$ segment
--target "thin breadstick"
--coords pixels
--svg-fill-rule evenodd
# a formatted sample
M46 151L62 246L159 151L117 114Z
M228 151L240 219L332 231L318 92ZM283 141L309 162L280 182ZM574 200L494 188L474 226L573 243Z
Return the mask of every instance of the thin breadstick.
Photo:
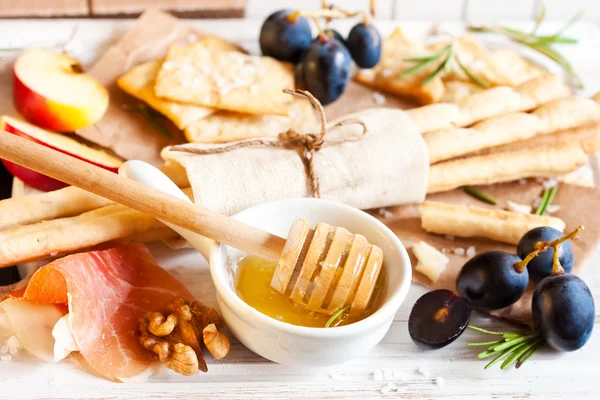
M482 185L513 181L521 178L534 177L551 177L571 172L587 162L587 156L578 143L553 147L529 148L513 151L471 157L443 162L430 167L428 187L428 193L433 193L446 191L467 185Z
M535 227L550 226L562 232L565 228L565 224L560 218L530 214L524 214L508 211L470 206L429 201L425 201L420 207L422 228L428 232L463 237L483 237L502 242L513 244L517 244L524 234Z
M543 104L531 113L512 113L490 118L477 123L469 128L459 128L440 130L424 134L424 139L428 147L431 164L439 162L481 150L528 139L536 136L549 134L561 130L572 129L583 125L600 122L600 104L591 99L580 97L568 97Z
M593 123L570 129L558 131L548 135L538 136L525 140L479 151L469 156L497 153L528 148L536 148L550 146L556 147L571 144L578 144L586 154L594 154L600 151L600 123Z
M0 267L8 266L45 257L86 248L109 241L133 237L140 234L140 240L158 239L150 231L159 230L164 232L165 226L154 218L121 205L114 204L73 217L57 219L9 229L0 232ZM169 235L167 239L177 237Z
M0 201L0 231L14 227L33 224L44 221L74 216L115 203L76 187L70 186L65 188L50 192L14 197ZM175 183L186 183L187 179L182 166L172 165L165 169ZM182 189L191 199L193 195L190 187L186 187Z
M75 187L66 187L66 188L50 192L16 197L0 201L0 231L19 225L24 225L57 218L73 216L111 204L113 202ZM68 202L64 201L68 198Z
M557 75L547 73L531 79L513 88L504 86L499 86L466 96L453 103L438 103L408 110L408 114L417 126L421 133L425 133L443 129L449 129L469 126L479 121L496 116L517 112L532 110L540 105L569 95L570 91Z

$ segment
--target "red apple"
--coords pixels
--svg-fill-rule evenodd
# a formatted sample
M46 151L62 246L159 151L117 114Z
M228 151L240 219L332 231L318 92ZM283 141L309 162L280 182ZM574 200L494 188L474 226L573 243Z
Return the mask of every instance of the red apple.
M70 137L57 133L48 131L37 127L19 119L3 115L0 119L0 129L28 139L73 157L87 162L116 173L123 162L118 158L107 153L101 150L90 147ZM35 188L46 191L56 190L67 186L66 184L47 176L3 159L2 161L7 170L14 176L20 179L25 183Z
M93 78L83 73L78 61L64 54L57 54L43 49L32 49L25 52L17 58L14 67L13 98L16 109L28 120L42 128L62 132L72 132L94 124L103 116L108 106L109 96L106 88Z

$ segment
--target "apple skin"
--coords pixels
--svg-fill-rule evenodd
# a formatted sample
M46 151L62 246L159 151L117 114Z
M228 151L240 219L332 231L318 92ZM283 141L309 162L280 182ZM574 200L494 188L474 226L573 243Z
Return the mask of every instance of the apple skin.
M18 178L30 186L43 191L52 191L64 188L69 185L65 183L27 168L9 161L2 159L2 162L7 170L14 176ZM43 142L15 128L8 124L4 124L4 126L0 128L8 132L27 139L52 149L97 166L115 173L118 173L118 167L108 167L91 161Z
M39 94L29 87L19 78L16 68L13 73L13 99L15 107L27 120L42 128L53 131L60 132L74 132L78 130L92 125L101 119L108 107L108 94L106 94L106 102L86 108L79 106L73 106L59 103L54 101ZM98 90L105 90L102 86Z

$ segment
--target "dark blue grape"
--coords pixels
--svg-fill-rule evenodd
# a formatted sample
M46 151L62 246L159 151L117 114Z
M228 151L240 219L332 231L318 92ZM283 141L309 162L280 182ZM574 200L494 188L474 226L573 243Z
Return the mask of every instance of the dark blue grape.
M520 241L517 248L517 254L520 258L524 259L527 255L535 250L535 244L542 241L550 242L565 236L559 231L550 227L539 227L531 230L524 235ZM551 275L553 262L554 249L551 248L539 254L528 263L527 268L529 272L530 279L535 282L539 282L546 277ZM558 246L559 252L559 260L563 268L567 273L571 271L573 266L573 251L570 241L567 240Z
M413 307L409 318L408 325L409 333L414 343L421 348L426 350L431 349L439 349L453 342L456 338L460 336L467 327L470 320L471 308L467 302L451 291L442 289L429 292L419 298Z
M517 255L502 251L489 251L475 256L463 266L457 278L457 292L475 308L485 310L493 310L506 307L514 303L521 298L528 284L529 276L526 269L522 272L517 272L514 265L521 260Z
M546 277L536 287L532 301L532 312L535 330L542 333L547 343L557 351L573 351L579 349L588 341L594 325L595 317L595 307L593 297L586 283L576 276L569 274L563 274Z
M345 43L349 50L356 64L361 68L372 68L379 62L381 55L381 37L378 31L372 23L366 23L359 23L352 28Z
M324 105L331 103L340 97L348 84L350 78L352 65L350 55L344 45L336 39L331 39L324 42L318 41L312 44L308 51L304 60L304 79L307 89Z
M295 66L294 71L295 88L297 89L306 90L306 85L304 79L304 63L300 63Z
M308 19L297 15L292 22L287 16L294 11L288 10L280 10L270 15L264 22L261 28L259 41L262 54L268 56L284 61L295 63L300 61L302 57L311 44L312 40L311 28Z

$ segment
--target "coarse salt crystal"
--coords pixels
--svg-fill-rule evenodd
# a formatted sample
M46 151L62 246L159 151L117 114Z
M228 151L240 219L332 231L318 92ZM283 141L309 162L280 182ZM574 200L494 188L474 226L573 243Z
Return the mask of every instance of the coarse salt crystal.
M454 254L458 256L464 256L465 254L465 250L466 249L458 247L460 248L455 248L453 251Z
M549 179L542 182L542 186L546 189L549 189L555 187L558 183L559 182L555 179Z
M388 210L385 208L380 208L378 209L378 213L380 216L384 216L386 211Z
M418 371L421 374L426 377L428 377L430 376L430 372L429 371L424 365L420 365Z
M471 257L475 256L476 252L476 250L474 246L469 246L466 251L466 253L467 257L471 258Z
M372 373L373 379L375 381L383 381L383 376L382 371L378 370L374 370Z
M447 240L451 240L451 241L455 240L455 236L451 235L446 235L444 236Z
M507 200L507 209L510 211L523 214L530 214L532 210L532 206L528 205L521 204Z
M385 68L381 73L382 76L387 77L391 76L393 74L393 70L390 68Z
M190 33L186 38L187 42L189 43L194 42L199 40L198 35L194 33Z
M0 348L0 354L2 354L3 355L8 353L10 348L11 347L7 344L6 344Z
M389 382L388 384L381 388L380 392L383 394L387 394L391 392L395 392L398 391L399 387L393 383Z
M550 204L552 205L548 205L546 209L546 212L551 214L556 212L560 210L560 205L558 205Z
M343 377L339 372L335 371L330 375L331 379L338 380L344 379L343 378Z
M12 360L12 356L10 355L2 355L4 356L0 356L0 360L3 361L10 361Z
M54 257L58 255L58 252L56 251L54 251L49 254L51 255L49 256Z
M383 217L386 219L393 217L393 213L391 211L387 210L384 213Z
M177 64L171 61L167 61L163 63L161 68L165 70L171 70L175 68L176 68Z
M441 377L437 377L435 380L435 382L438 386L443 387L445 384L445 380Z
M443 254L447 254L449 251L448 249L444 248L442 248L441 251Z
M518 183L521 185L526 185L527 183L527 179L523 178L519 179Z
M386 97L380 93L378 92L374 92L372 95L373 100L376 105L384 105L386 102Z

